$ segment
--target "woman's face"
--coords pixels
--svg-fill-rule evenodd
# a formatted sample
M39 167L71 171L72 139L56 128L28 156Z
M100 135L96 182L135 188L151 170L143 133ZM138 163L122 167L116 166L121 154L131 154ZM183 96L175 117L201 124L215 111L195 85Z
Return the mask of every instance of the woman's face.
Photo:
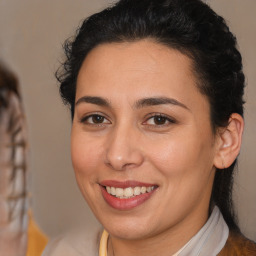
M103 44L92 50L86 58L79 72L77 84L75 112L72 129L71 142L72 160L78 184L84 197L95 215L103 225L113 236L126 239L139 239L153 236L167 232L182 232L186 234L196 231L204 224L208 216L209 203L215 169L213 164L216 152L216 141L211 129L209 104L207 98L200 93L197 87L197 80L194 74L191 60L178 51L148 40L129 43L121 43Z

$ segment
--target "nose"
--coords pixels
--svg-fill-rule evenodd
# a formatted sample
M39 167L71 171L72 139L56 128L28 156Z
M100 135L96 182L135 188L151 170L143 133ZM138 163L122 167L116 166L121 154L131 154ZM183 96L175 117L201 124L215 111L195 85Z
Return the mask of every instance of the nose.
M107 141L106 149L105 154L106 152L106 158L105 163L113 169L119 171L140 166L142 163L144 158L141 146L139 142L140 140L140 136L139 132L134 131L134 129L126 127L116 127L111 133Z

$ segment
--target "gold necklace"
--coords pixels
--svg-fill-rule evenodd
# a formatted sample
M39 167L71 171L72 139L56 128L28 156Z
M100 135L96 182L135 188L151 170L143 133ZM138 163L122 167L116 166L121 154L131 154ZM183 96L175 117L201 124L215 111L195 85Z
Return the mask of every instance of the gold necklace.
M104 230L101 237L100 241L99 250L99 256L107 256L107 244L109 235L107 231L104 228Z

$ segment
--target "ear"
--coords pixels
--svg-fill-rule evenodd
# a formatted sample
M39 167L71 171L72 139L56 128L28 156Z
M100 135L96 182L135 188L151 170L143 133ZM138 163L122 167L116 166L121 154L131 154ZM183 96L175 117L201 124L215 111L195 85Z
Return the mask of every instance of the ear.
M233 113L230 117L229 122L227 127L219 129L217 136L216 147L216 153L214 159L214 166L219 169L224 169L229 167L234 161L237 157L240 151L241 146L242 136L244 125L244 121L241 115L237 114L238 113Z

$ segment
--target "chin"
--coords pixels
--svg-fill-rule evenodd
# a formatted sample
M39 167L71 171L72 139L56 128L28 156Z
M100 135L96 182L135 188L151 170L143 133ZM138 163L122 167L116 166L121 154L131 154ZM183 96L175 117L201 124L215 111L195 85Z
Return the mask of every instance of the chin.
M151 235L151 231L149 231L155 228L151 227L154 225L151 220L151 224L145 220L146 219L128 217L120 216L122 217L111 219L113 218L108 218L104 220L101 221L101 222L103 226L108 232L111 236L121 239L130 240L138 240L152 236Z
M119 239L130 240L138 240L146 238L150 236L148 229L148 227L146 231L145 228L147 226L145 226L141 229L137 227L138 228L124 227L110 227L108 230L106 227L106 229L110 235Z

